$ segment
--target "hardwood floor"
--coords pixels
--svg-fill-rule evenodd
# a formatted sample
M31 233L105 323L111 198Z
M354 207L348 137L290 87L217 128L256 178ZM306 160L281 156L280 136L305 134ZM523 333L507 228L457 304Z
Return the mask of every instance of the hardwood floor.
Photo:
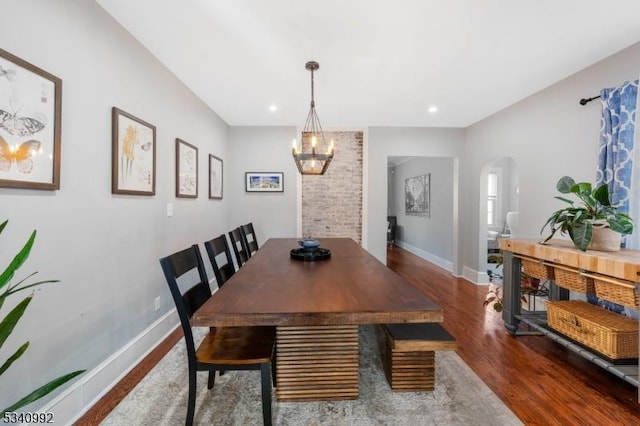
M623 425L640 424L640 406L638 402L638 389L543 336L509 336L504 328L500 314L482 306L487 290L486 286L477 286L463 279L453 277L450 273L398 247L388 249L388 266L411 282L433 300L444 308L444 326L456 339L458 347L457 353L470 367L526 425Z
M521 420L525 425L640 425L640 405L637 401L638 389L543 336L524 336L514 337L507 334L499 314L482 306L487 290L485 286L477 286L463 279L453 277L450 273L398 247L388 249L388 266L409 281L444 308L444 326L456 338L458 354L470 367ZM182 336L177 330L79 420L75 425L97 425Z

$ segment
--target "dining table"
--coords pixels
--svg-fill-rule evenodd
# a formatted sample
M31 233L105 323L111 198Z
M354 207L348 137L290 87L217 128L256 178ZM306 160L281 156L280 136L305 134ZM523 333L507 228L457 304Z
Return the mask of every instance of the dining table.
M278 401L299 401L356 399L358 395L359 347L359 324L443 322L443 309L427 297L412 284L389 268L350 238L319 238L320 247L327 256L316 260L302 260L293 256L291 250L300 249L297 238L270 238L260 248L192 317L192 325L210 327L237 326L276 326L276 397Z

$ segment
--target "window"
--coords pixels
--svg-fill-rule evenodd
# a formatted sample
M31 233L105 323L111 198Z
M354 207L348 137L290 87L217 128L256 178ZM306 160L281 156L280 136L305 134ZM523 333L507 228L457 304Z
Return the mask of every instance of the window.
M499 180L499 176L497 172L489 172L487 181L488 185L487 190L487 225L491 227L496 227L498 220L498 214L499 210L498 205L499 200L498 197Z

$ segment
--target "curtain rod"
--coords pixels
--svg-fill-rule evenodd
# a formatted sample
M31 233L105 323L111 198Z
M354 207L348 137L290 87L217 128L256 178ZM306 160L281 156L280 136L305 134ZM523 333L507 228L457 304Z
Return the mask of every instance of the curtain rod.
M590 102L596 99L600 98L599 94L598 96L593 97L589 98L583 98L579 101L580 105L585 105Z

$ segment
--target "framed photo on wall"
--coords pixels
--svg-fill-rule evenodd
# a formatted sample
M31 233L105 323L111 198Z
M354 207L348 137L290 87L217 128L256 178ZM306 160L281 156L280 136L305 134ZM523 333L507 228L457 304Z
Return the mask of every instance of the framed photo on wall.
M112 107L112 194L144 195L155 195L156 172L155 168L156 158L156 127L120 109Z
M223 160L211 154L209 156L209 199L223 199Z
M408 215L430 217L430 174L426 174L405 179L405 213Z
M282 172L245 172L245 192L284 192L284 177Z
M61 128L61 108L62 80L8 52L0 48L0 187L8 187L53 190L59 189L60 183Z
M176 138L176 198L197 198L198 188L198 148L190 144L183 140Z

